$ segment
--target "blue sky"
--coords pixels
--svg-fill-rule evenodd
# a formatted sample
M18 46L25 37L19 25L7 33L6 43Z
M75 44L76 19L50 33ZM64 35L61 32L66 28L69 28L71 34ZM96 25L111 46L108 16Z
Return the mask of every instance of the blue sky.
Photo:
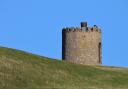
M14 48L24 50L33 53L53 58L61 59L61 32L63 27L71 27L73 26L78 27L81 21L87 21L89 25L89 26L93 26L95 24L102 28L103 43L103 64L105 65L118 66L123 66L128 67L128 27L127 29L128 23L128 0L0 0L0 45L2 46Z

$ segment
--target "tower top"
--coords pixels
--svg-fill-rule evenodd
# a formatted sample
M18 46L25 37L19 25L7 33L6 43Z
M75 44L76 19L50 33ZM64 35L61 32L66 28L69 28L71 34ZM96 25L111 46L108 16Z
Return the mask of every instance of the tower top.
M82 22L80 23L81 27L69 27L63 28L63 32L100 32L101 34L101 30L97 25L91 26L93 27L88 27L87 22Z
M87 27L87 22L81 22L81 29L83 27Z

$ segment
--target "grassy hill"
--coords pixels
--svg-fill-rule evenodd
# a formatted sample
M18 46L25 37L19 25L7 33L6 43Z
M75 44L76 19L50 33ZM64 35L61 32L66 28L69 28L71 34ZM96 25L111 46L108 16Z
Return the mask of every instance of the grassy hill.
M0 89L124 89L128 88L128 69L126 68L107 67L99 66L86 66L69 63L56 60L52 60L48 58L24 52L24 51L17 50L8 48L0 47Z

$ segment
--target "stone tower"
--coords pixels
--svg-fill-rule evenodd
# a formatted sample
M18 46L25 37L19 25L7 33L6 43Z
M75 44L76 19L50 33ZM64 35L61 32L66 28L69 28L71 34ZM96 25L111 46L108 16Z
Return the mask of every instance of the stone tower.
M81 28L73 28L75 27L67 28L63 28L62 33L62 60L66 60L77 64L90 65L98 65L102 64L102 51L101 42L102 44L101 35L101 30L97 27L99 26L94 25L93 27L89 27L87 26L87 22L81 22Z

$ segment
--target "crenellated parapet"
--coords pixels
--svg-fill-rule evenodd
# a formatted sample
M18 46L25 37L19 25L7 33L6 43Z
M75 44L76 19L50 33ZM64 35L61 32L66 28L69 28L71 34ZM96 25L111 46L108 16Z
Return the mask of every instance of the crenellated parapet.
M95 25L92 27L87 27L87 23L85 22L81 22L81 28L77 27L72 27L68 28L70 27L63 28L63 32L100 32L101 34L101 29L99 28L97 28L99 27Z

